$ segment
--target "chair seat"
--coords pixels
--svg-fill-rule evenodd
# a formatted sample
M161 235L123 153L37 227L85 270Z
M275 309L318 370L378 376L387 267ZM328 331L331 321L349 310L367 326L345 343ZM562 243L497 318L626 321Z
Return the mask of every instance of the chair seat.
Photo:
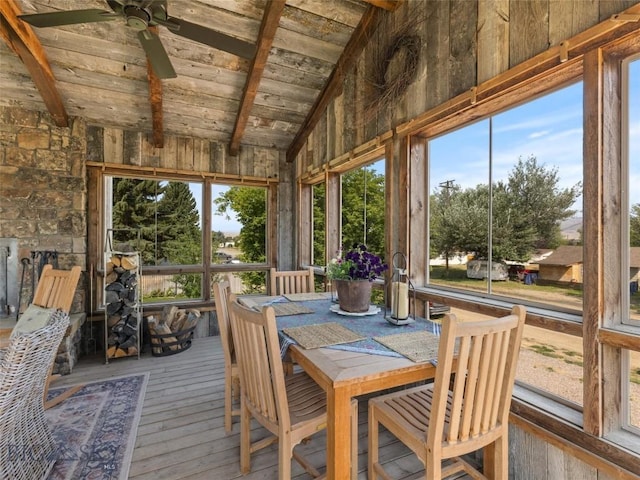
M313 421L321 425L326 423L326 394L310 376L305 372L301 372L285 377L285 384L289 406L289 412L292 425L304 422Z
M376 409L376 414L390 431L397 436L401 436L404 442L410 445L421 446L426 449L426 435L428 431L430 421L434 391L434 384L429 384L395 392L374 398L370 400L370 408ZM453 392L449 391L446 412L442 441L445 442L450 427L451 407ZM492 433L488 431L476 436L476 438Z

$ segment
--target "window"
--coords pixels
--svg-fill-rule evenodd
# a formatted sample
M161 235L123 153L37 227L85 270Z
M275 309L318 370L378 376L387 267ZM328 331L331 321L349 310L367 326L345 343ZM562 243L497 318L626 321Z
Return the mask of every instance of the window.
M267 207L268 185L245 185L239 186L214 184L206 179L197 181L104 175L105 208L104 215L105 232L113 232L113 249L127 248L141 252L142 263L141 294L144 303L164 303L174 301L210 299L210 289L202 287L227 275L234 277L234 291L264 292L267 251ZM204 218L211 219L211 225L203 229ZM253 271L251 265L260 266ZM211 250L205 253L205 245Z
M237 186L224 186L215 184L211 186L213 207L211 232L212 238L212 264L265 264L267 256L267 189L263 187ZM244 271L240 273L233 273L234 280L242 285L241 291L249 293L264 293L266 282L265 271Z
M382 159L372 164L352 170L342 175L342 232L341 243L345 248L350 248L355 244L365 244L369 250L379 255L384 253L385 187L384 171L385 161Z
M429 141L429 171L430 213L429 220L430 284L516 299L530 303L544 304L551 309L582 311L582 84L578 83L528 102Z
M169 181L150 179L138 179L122 177L105 177L108 211L105 225L113 234L114 249L132 249L140 252L143 267L156 266L197 265L202 264L202 208L201 184L177 181ZM159 274L143 274L141 285L141 294L144 302L202 298L202 273Z
M312 258L311 264L318 266L322 266L326 264L325 244L326 222L325 202L326 192L325 184L321 183L312 186L312 231L313 235Z
M630 315L622 322L636 326L640 326L640 292L638 286L640 278L640 190L638 186L640 182L640 87L640 56L636 56L623 64L623 88L625 103L627 107L626 126L622 128L627 138L628 190L629 217L628 221L629 243L628 265L623 267L623 285L629 284L627 309ZM626 397L626 408L623 408L623 424L636 433L640 435L640 352L636 351L623 350L622 360L623 380L623 391Z
M627 80L625 90L628 100L625 104L628 108L626 127L626 135L628 142L628 166L629 172L628 179L629 229L629 266L628 271L629 293L629 324L640 325L640 214L640 170L640 88L636 87L640 84L640 57L626 63Z

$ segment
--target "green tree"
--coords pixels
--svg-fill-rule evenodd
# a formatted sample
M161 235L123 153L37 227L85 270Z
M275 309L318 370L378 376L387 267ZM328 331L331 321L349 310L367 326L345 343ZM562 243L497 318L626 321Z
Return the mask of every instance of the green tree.
M213 249L213 251L217 251L218 245L223 244L226 242L227 238L222 231L212 231L211 234L211 242Z
M126 242L132 249L140 252L143 264L148 265L154 265L157 259L156 254L155 222L156 200L158 196L162 194L163 190L158 181L123 178L113 178L113 215L114 243ZM138 242L138 232L141 236Z
M640 203L635 204L631 207L630 220L630 247L640 247Z
M324 183L313 186L313 263L316 265L324 265L327 261L325 253L325 237L326 227L325 204L325 193L326 189Z
M559 181L557 168L549 168L538 164L536 157L529 157L526 161L521 158L510 173L506 182L499 181L494 186L492 194L492 260L528 260L536 248L555 248L561 243L560 222L576 213L570 208L581 193L581 183L565 189L558 188ZM431 196L430 221L432 249L431 256L444 255L449 257L456 252L473 253L479 258L489 258L488 220L489 216L489 189L487 185L461 190L459 185L448 184Z
M502 210L493 213L502 221L510 221L513 225L513 241L519 240L519 244L514 247L521 257L528 250L543 248L555 248L560 245L562 240L560 228L560 222L576 214L571 208L581 193L581 183L579 182L572 187L563 189L558 186L560 180L557 167L548 168L543 164L538 164L536 156L531 156L524 160L520 158L510 174L506 183L499 182L494 189L498 192L503 193L506 197ZM527 233L521 234L515 229L525 229ZM532 243L527 249L530 239ZM508 205L508 210L504 209Z
M214 199L217 213L230 219L230 212L235 212L237 219L242 226L235 245L241 250L240 260L246 263L266 263L266 222L267 218L266 197L266 189L257 187L232 187ZM264 272L247 272L240 275L244 284L249 292L258 292L264 290L266 280Z
M157 225L158 247L160 257L170 264L200 264L202 260L202 234L200 226L200 217L195 199L187 183L181 182L169 182L164 189L164 193L157 206ZM179 284L185 296L189 298L199 297L201 293L201 274L181 274L174 276L174 281Z
M348 172L342 176L342 243L345 249L361 243L367 245L369 251L378 255L384 255L385 195L385 182L384 175L378 174L371 168L365 167Z

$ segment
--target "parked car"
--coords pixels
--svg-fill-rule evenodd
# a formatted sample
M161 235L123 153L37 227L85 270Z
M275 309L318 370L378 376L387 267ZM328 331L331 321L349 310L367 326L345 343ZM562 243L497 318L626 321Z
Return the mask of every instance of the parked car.
M429 317L440 316L445 314L446 313L450 312L450 307L444 304L435 302L429 301Z
M220 263L225 263L229 262L233 257L231 257L233 256L223 252L216 252L213 254L213 258L214 262L217 261Z

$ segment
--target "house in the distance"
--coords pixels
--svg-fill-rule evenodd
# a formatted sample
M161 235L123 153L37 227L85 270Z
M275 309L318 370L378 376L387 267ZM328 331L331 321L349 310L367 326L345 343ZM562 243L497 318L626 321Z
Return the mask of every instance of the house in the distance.
M537 283L541 285L562 284L583 284L583 246L561 246L550 255L538 262L539 268L539 274ZM631 247L630 252L630 263L629 280L632 284L632 292L634 283L636 286L640 276L640 247Z

